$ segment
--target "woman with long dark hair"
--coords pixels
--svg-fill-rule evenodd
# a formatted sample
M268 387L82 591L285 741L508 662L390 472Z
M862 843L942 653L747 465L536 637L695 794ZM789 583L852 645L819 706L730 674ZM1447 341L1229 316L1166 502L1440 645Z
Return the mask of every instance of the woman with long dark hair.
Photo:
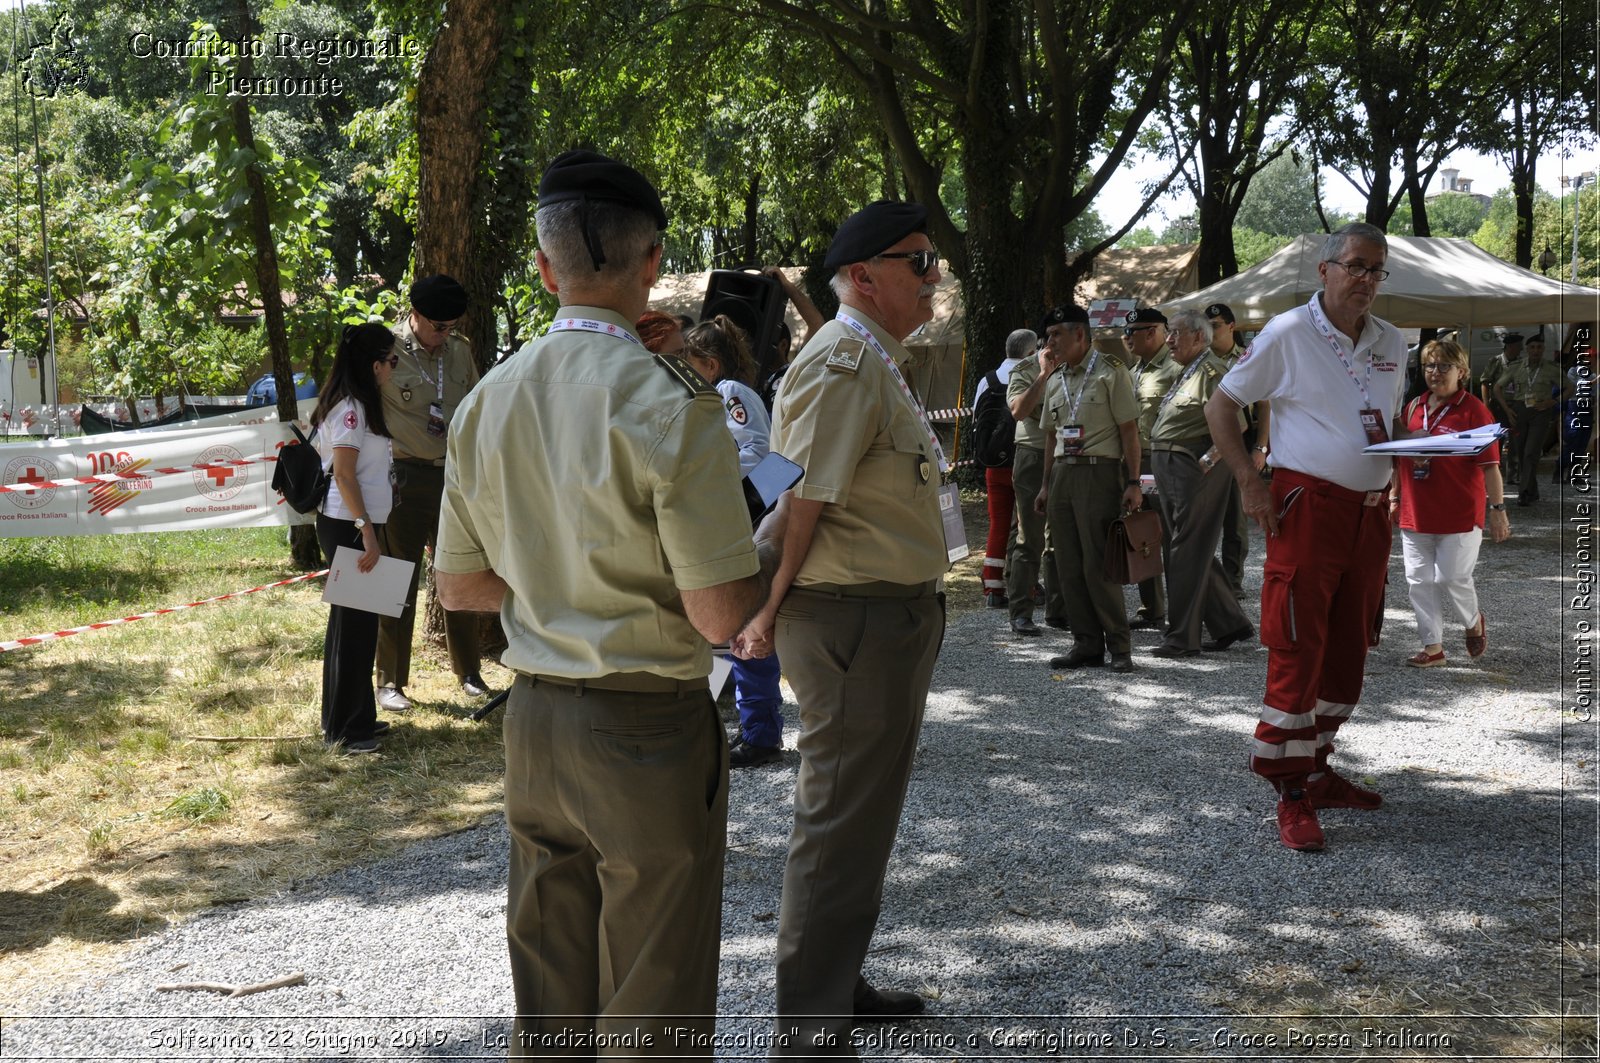
M362 551L356 569L369 573L380 559L380 531L392 508L391 447L379 390L399 359L393 353L394 337L388 328L377 324L345 326L334 361L310 422L318 431L318 448L333 479L316 520L318 542L330 564L339 545ZM325 742L346 754L372 753L379 748L378 736L390 729L377 721L373 678L379 626L378 613L331 605L325 639L321 717Z

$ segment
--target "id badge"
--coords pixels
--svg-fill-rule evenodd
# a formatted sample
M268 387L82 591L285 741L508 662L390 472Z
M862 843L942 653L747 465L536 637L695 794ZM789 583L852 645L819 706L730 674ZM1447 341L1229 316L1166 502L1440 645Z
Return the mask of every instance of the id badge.
M1430 459L1415 459L1412 465L1412 478L1417 481L1426 480L1430 474Z
M1058 434L1062 449L1063 456L1076 456L1082 454L1084 441L1084 431L1082 425L1069 425L1060 428Z
M430 436L441 437L445 436L447 427L443 416L442 404L436 401L429 404L427 431Z
M939 489L939 502L947 551L948 560L953 563L966 557L969 553L958 488L956 484L947 484Z
M1381 411L1371 408L1360 410L1360 417L1362 426L1369 445L1389 442Z

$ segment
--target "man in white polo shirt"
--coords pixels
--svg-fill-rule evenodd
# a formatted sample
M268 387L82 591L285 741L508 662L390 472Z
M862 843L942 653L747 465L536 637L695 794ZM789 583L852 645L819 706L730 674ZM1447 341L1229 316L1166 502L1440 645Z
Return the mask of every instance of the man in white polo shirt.
M1328 767L1335 732L1351 713L1361 693L1367 649L1378 641L1391 536L1387 499L1391 460L1361 454L1366 444L1396 438L1404 386L1405 345L1397 329L1369 313L1380 283L1387 275L1385 233L1366 223L1351 223L1327 237L1319 269L1325 288L1302 307L1275 317L1221 383L1206 408L1214 440L1239 484L1246 513L1268 532L1259 636L1270 652L1264 706L1256 729L1252 768L1277 788L1280 840L1291 849L1320 850L1326 844L1316 810L1328 808L1377 809L1382 797L1351 783ZM1236 429L1239 408L1265 399L1271 403L1274 476L1270 487L1259 478Z

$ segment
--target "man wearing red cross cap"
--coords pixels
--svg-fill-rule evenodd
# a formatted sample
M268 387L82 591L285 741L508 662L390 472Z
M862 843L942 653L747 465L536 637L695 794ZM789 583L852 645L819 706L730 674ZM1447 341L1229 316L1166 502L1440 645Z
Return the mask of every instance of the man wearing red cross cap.
M1370 313L1381 282L1388 274L1386 237L1376 226L1353 222L1327 237L1318 269L1325 287L1306 305L1275 317L1221 382L1205 408L1214 444L1239 483L1245 512L1267 532L1259 641L1269 649L1267 684L1255 737L1251 768L1277 788L1280 841L1293 850L1320 850L1326 845L1318 810L1379 808L1382 797L1347 780L1330 766L1334 735L1353 711L1361 693L1367 649L1376 644L1383 616L1384 584L1392 539L1387 497L1393 462L1387 457L1363 454L1366 445L1399 437L1406 346L1397 329ZM1237 429L1241 407L1262 400L1271 401L1274 475L1270 489L1260 478Z
M856 1056L849 1033L855 1023L921 1012L924 1001L913 993L876 990L862 971L881 905L886 868L902 809L944 621L941 577L966 543L946 544L940 499L954 500L942 449L901 367L910 357L901 341L932 318L932 294L941 276L920 205L883 201L860 210L841 225L824 260L841 303L837 317L816 330L785 375L774 406L773 449L803 466L806 476L794 490L784 555L769 602L750 627L756 643L773 637L801 708L800 768L778 931L776 1056Z

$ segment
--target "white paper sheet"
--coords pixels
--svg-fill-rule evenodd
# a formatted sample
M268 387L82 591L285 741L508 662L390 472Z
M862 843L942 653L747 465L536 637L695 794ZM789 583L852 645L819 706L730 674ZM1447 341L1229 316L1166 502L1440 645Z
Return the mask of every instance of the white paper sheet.
M1497 423L1462 432L1406 439L1370 445L1363 449L1363 453L1393 457L1422 457L1467 456L1479 454L1504 434L1504 429Z
M398 617L404 608L414 563L383 555L371 572L361 573L356 566L362 552L347 546L338 546L326 580L322 599L324 603Z

